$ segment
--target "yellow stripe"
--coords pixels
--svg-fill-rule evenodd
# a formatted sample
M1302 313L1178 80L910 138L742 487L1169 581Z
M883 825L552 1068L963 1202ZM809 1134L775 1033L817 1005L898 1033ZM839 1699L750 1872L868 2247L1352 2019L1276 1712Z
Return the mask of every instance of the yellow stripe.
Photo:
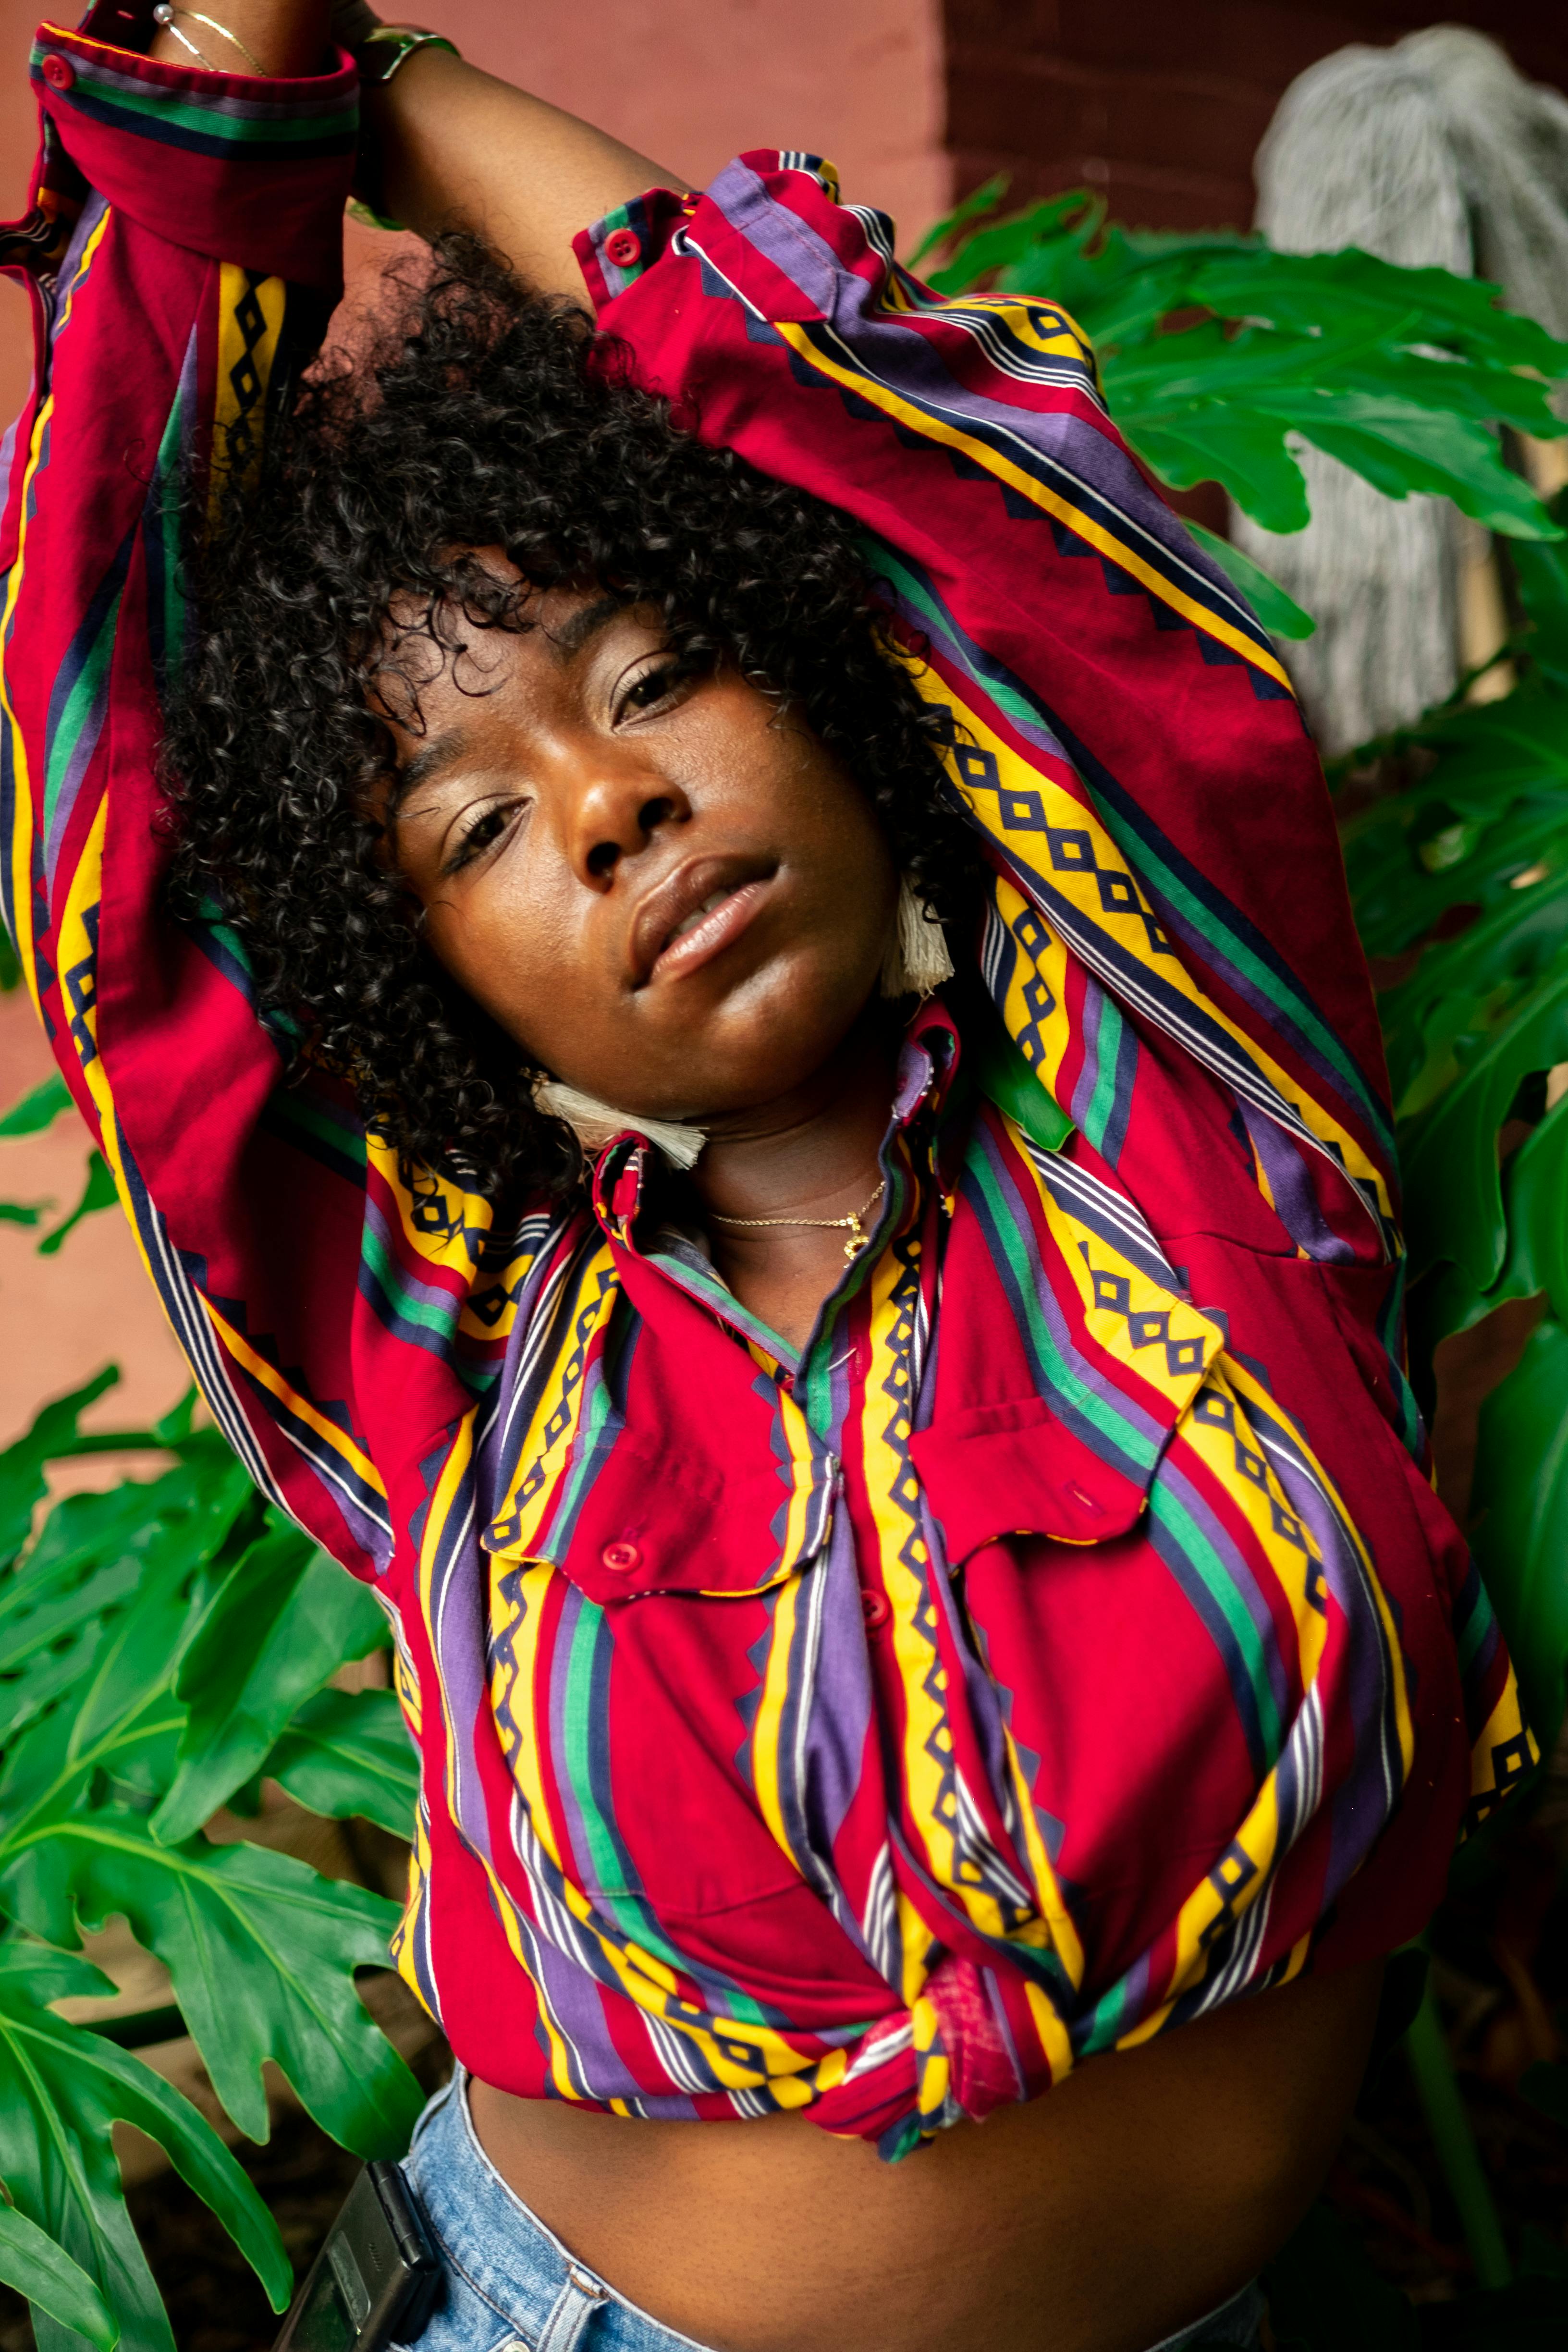
M917 407L864 372L831 360L816 346L805 327L785 320L772 324L809 366L881 410L921 437L946 444L1049 513L1203 632L1231 647L1247 662L1275 678L1293 697L1290 682L1282 666L1250 637L1175 588L1136 551L1000 453L957 426Z
M521 1444L512 1485L496 1517L519 1520L517 1534L498 1557L514 1561L527 1557L537 1542L546 1507L553 1502L556 1482L580 1426L584 1391L583 1374L594 1337L613 1311L620 1292L612 1247L604 1240L581 1267L569 1308L563 1301L557 1316L556 1329L565 1328L571 1335L554 1348L547 1385ZM564 1419L547 1444L545 1433L559 1415Z
M1032 1980L1025 1979L1025 1992L1032 2021L1049 2065L1052 2084L1059 2083L1073 2070L1074 2055L1067 2030L1044 1990Z
M1228 1354L1222 1360L1225 1382L1239 1403L1257 1412L1260 1419L1286 1419L1294 1444L1324 1495L1329 1498L1346 1538L1352 1544L1375 1601L1386 1648L1394 1692L1395 1722L1404 1775L1407 1778L1414 1760L1415 1741L1404 1656L1394 1616L1372 1559L1342 1496L1294 1419L1285 1415L1261 1385L1243 1365ZM1191 1435L1190 1424L1180 1433L1184 1439Z
M342 1431L298 1391L226 1320L205 1294L198 1294L210 1321L228 1353L329 1446L374 1493L385 1499L385 1487L369 1457Z
M777 1588L769 1645L758 1708L753 1721L752 1747L754 1787L764 1822L782 1851L799 1866L784 1815L780 1791L779 1741L784 1709L791 1693L790 1663L800 1595L800 1579L793 1577Z
M220 264L212 469L209 506L216 506L224 488L227 457L226 436L242 419L252 426L255 445L247 471L259 457L264 428L267 394L286 309L287 285L281 278L269 276L250 288L248 271L237 263ZM263 319L262 331L249 347L237 312L248 298L254 301ZM255 380L254 393L241 389L247 362Z
M994 761L998 790L968 786L952 751L944 753L951 773L982 831L1006 848L1026 869L1034 870L1046 837L1037 826L1010 828L1000 814L1009 793L1026 794L1039 803L1046 825L1088 836L1094 866L1051 868L1049 887L1074 905L1089 928L1116 940L1131 960L1157 973L1170 988L1205 1013L1229 1038L1319 1142L1329 1142L1349 1172L1373 1186L1386 1214L1393 1209L1382 1173L1350 1131L1340 1125L1315 1097L1298 1098L1297 1085L1256 1039L1237 1026L1198 986L1174 950L1153 960L1145 926L1143 895L1119 848L1090 805L1072 793L1047 770L1022 756L990 728L978 712L929 667L913 680L926 700L952 710L961 724L960 750L965 734ZM1123 877L1136 904L1105 908L1100 899L1100 874ZM984 803L994 797L994 814Z
M1025 1850L1041 1916L1040 1925L1047 1933L1050 1945L1075 1990L1082 1983L1085 1963L1082 1943L1063 1897L1036 1815L1033 1798L1011 1729L1003 1726L1009 1772L1013 1781ZM1014 1940L1027 1943L1033 1939L1019 1935Z

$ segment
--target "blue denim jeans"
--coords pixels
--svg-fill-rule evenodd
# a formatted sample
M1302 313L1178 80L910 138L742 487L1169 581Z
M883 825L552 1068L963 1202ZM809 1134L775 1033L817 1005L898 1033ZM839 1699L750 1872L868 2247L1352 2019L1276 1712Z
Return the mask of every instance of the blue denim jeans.
M426 2220L445 2273L445 2295L416 2340L417 2352L705 2352L692 2339L667 2327L619 2294L570 2253L505 2184L479 2146L470 2120L461 2072L426 2108L403 2169ZM1263 2301L1254 2286L1206 2318L1166 2339L1150 2352L1178 2352L1202 2345L1257 2347Z

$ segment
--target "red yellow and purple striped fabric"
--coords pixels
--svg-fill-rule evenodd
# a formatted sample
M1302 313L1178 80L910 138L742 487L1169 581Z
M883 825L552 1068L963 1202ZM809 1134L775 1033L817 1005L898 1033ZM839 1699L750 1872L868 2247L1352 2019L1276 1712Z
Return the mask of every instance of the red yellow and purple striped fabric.
M1373 1013L1318 766L1268 636L1142 477L1106 416L1082 337L1047 300L937 301L894 263L887 222L838 203L828 168L801 154L744 156L698 199L654 193L580 242L603 323L699 431L851 512L994 871L976 966L1002 1028L927 1004L905 1041L876 1245L850 1265L798 1361L725 1290L698 1247L641 1210L646 1143L630 1131L600 1157L592 1197L498 1231L483 1201L435 1176L411 1192L325 1073L280 1087L292 1042L253 1013L242 950L221 922L178 931L159 916L158 706L183 631L169 514L218 431L258 431L310 351L336 275L354 107L351 73L273 83L148 63L94 37L43 29L35 58L47 134L34 214L0 247L36 289L39 383L13 442L3 529L5 908L63 1068L110 1160L150 1270L215 1414L258 1479L384 1601L424 1786L400 1966L476 2074L514 2092L667 2117L805 2112L889 2154L1239 1993L1389 1948L1421 1924L1464 1812L1483 1813L1533 1755L1487 1598L1418 1467L1419 1433L1398 1363L1399 1248L1386 1099Z

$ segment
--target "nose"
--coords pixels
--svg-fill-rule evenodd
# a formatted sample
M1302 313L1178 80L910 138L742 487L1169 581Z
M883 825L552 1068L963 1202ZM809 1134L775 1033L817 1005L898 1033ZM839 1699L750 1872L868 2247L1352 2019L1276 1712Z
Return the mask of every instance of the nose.
M618 867L647 847L661 829L688 821L692 810L679 784L650 772L642 761L607 761L600 746L598 755L582 782L572 810L570 853L574 867L589 887L601 891L610 884Z

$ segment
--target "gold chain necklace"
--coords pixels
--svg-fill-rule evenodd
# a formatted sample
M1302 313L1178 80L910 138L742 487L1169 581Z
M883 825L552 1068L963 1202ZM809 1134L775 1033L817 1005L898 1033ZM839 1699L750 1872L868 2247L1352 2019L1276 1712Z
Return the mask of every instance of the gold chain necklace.
M845 1216L828 1219L779 1217L761 1218L740 1218L710 1212L712 1222L734 1227L752 1228L795 1226L823 1230L835 1229L850 1231L850 1238L843 1246L846 1261L852 1261L867 1244L869 1237L864 1228L862 1220L882 1196L887 1185L884 1178L861 1207Z

